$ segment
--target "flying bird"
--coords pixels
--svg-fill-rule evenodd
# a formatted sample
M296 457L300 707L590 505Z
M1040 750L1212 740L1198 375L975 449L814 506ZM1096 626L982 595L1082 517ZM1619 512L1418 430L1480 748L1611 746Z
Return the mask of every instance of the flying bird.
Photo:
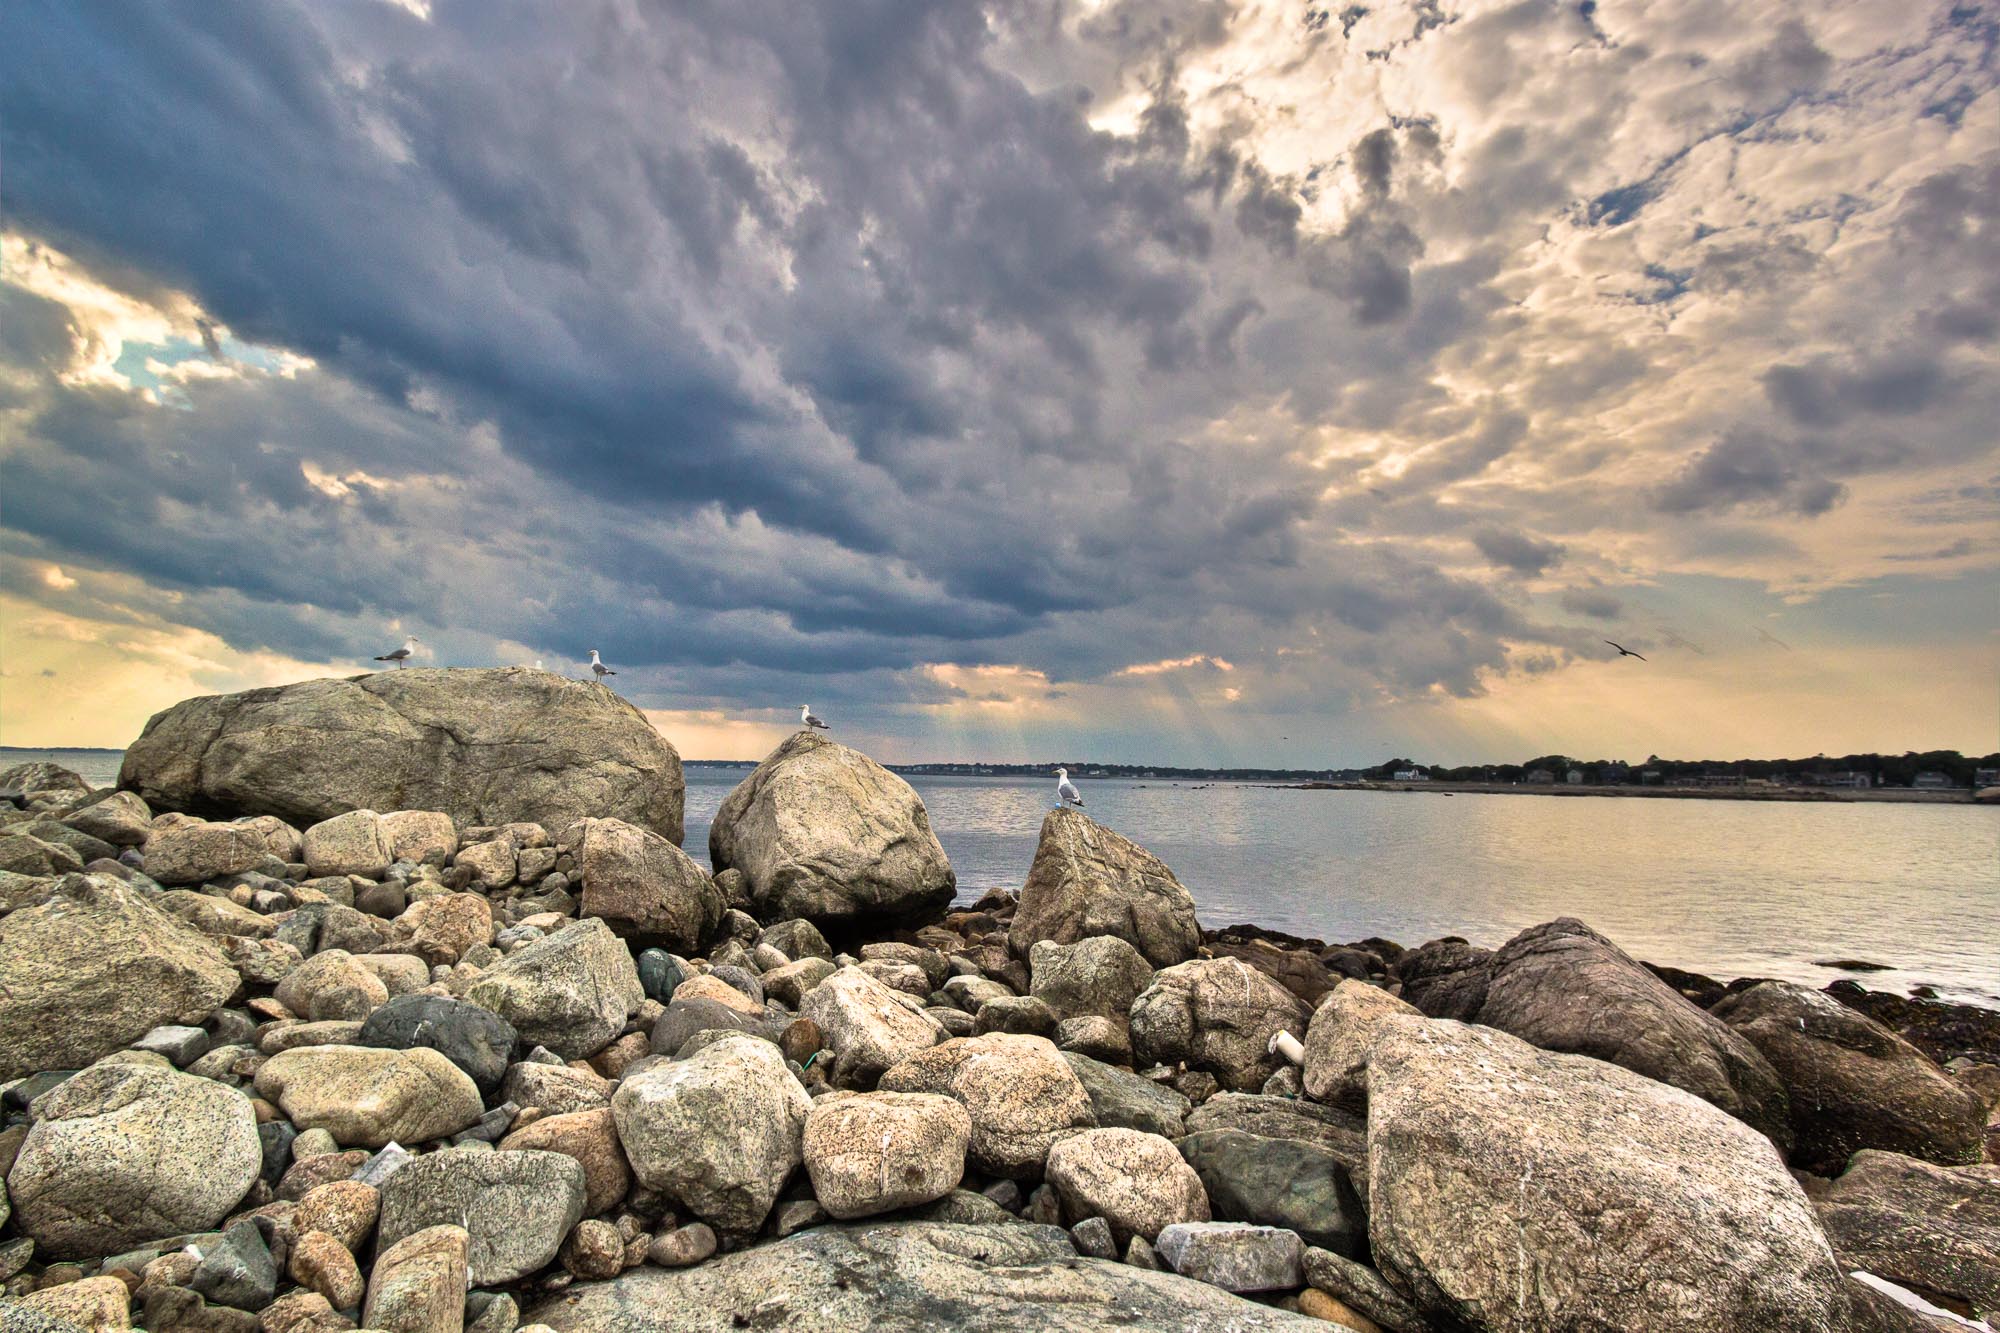
M599 651L594 648L590 650L591 658L590 667L597 680L601 682L604 677L617 674L616 672L601 662L599 655Z
M1081 810L1085 805L1077 788L1069 780L1066 768L1059 767L1054 771L1059 780L1057 790L1059 804L1064 807L1073 806Z
M387 654L375 656L373 660L380 662L392 662L400 669L412 655L420 640L415 635L406 638L401 647Z
M1642 661L1647 660L1644 656L1626 648L1612 641L1607 640L1603 641L1616 649L1621 656L1627 656L1636 658Z
M809 705L801 703L801 725L807 729L830 729L826 723L811 712Z

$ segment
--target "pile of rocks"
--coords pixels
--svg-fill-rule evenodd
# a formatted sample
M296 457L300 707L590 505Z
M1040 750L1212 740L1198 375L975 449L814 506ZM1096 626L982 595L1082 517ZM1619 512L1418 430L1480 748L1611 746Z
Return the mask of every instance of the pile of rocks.
M1490 953L1445 940L1408 952L1379 939L1332 947L1240 930L1203 937L1186 890L1154 856L1074 810L1050 812L1024 890L947 911L955 883L915 793L862 754L802 732L724 801L711 837L712 875L658 830L609 814L474 825L441 811L349 809L301 827L265 811L207 820L50 771L0 773L15 805L0 812L0 1326L280 1333L967 1326L993 1328L1904 1330L1944 1327L1843 1274L1861 1266L1964 1314L2000 1306L2000 1168L1979 1164L1996 1083L1983 1064L1960 1078L1855 1009L1778 982L1736 987L1704 1010L1578 922L1554 921Z

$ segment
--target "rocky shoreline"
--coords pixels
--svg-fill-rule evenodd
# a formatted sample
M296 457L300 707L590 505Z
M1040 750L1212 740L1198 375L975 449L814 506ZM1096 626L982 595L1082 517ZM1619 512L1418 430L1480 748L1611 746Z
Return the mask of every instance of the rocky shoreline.
M1826 990L1649 968L1576 920L1549 921L1490 951L1457 940L1320 942L1239 925L1206 932L1169 866L1078 810L1050 811L1022 888L953 909L955 878L914 791L865 755L809 732L790 738L726 799L711 830L712 875L681 850L680 760L635 710L601 687L531 672L405 671L187 702L150 722L111 792L44 763L0 776L0 1329L447 1333L774 1328L1593 1330L1961 1330L2000 1305L2000 1014L1835 985Z

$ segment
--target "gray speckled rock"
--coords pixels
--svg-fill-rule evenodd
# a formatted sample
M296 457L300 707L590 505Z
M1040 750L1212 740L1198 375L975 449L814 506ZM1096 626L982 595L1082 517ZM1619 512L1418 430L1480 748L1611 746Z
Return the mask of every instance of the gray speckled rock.
M1133 1001L1148 987L1156 970L1132 944L1118 936L1098 934L1065 946L1046 939L1033 945L1029 955L1032 977L1032 995L1046 1004L1058 1020L1090 1016L1126 1021Z
M818 924L916 920L939 914L954 896L955 876L932 830L922 801L906 782L861 753L804 730L788 739L722 801L709 830L711 861L719 873L732 868L742 872L757 916L769 922L798 916Z
M118 785L136 792L156 809L206 809L275 814L306 825L352 810L413 808L448 813L465 826L531 821L560 832L585 815L619 817L678 842L682 835L683 780L678 755L635 706L596 685L525 668L498 669L409 669L190 699L156 715L125 754Z
M844 1084L867 1085L900 1059L941 1042L946 1034L936 1019L909 1004L901 995L858 967L843 967L805 994L799 1013L817 1023L829 1048L836 1054L833 1076Z
M1193 956L1202 941L1191 896L1164 863L1143 848L1074 809L1056 809L1045 817L1036 851L1008 937L1015 954L1026 955L1039 940L1069 945L1090 936L1113 935L1130 943L1156 968L1182 963Z
M1590 1056L1696 1094L1761 1130L1785 1151L1791 1147L1788 1099L1777 1073L1756 1047L1708 1012L1698 1008L1607 939L1575 919L1563 918L1524 930L1490 956L1470 955L1445 974L1448 983L1412 986L1407 975L1405 997L1433 1017L1453 1017L1505 1031L1542 1049Z
M760 1326L800 1333L840 1333L869 1328L895 1333L944 1328L976 1328L985 1333L1104 1333L1141 1328L1162 1333L1263 1333L1267 1330L1325 1330L1324 1323L1243 1300L1205 1284L1108 1261L1079 1258L1065 1232L1050 1226L879 1222L824 1226L683 1270L637 1269L609 1283L581 1283L528 1309L524 1317L563 1333L647 1333L660 1329L713 1333Z
M114 1253L154 1237L209 1229L235 1206L256 1179L262 1165L262 1148L248 1098L219 1083L148 1065L104 1064L82 1071L35 1101L36 1123L30 1128L6 1181L19 1226L36 1240L38 1253L54 1258L94 1257Z
M115 792L64 817L63 822L73 828L118 847L138 847L145 842L150 832L152 813L143 800L132 792Z
M0 1051L0 1080L44 1069L76 1068L130 1044L161 1024L199 1024L228 999L240 984L237 972L214 942L150 904L140 891L110 876L72 875L60 881L44 903L0 917Z
M773 1043L747 1034L731 1034L682 1061L659 1064L623 1081L611 1102L617 1131L635 1176L644 1186L665 1192L721 1232L752 1234L763 1222L790 1174L802 1162L802 1133L811 1102Z
M1140 1076L1073 1051L1061 1052L1090 1098L1097 1123L1104 1127L1122 1127L1178 1139L1185 1131L1190 1109L1189 1099L1171 1087L1162 1086Z
M1285 1229L1232 1222L1196 1222L1176 1224L1163 1230L1154 1242L1157 1251L1178 1273L1235 1292L1281 1291L1302 1286L1304 1246L1298 1234Z
M1382 1023L1403 1020L1423 1021L1423 1013L1377 986L1359 980L1343 979L1327 994L1313 1013L1304 1041L1303 1087L1313 1099L1359 1111L1366 1104L1366 1053Z
M576 922L508 956L474 980L465 997L507 1018L525 1042L544 1045L566 1059L579 1059L594 1053L622 1033L626 1019L645 999L631 951L600 919Z
M1089 1217L1103 1217L1120 1247L1135 1234L1151 1240L1164 1228L1177 1223L1210 1220L1210 1204L1201 1180L1169 1139L1126 1128L1084 1130L1057 1141L1048 1154L1045 1176L1061 1197L1065 1217L1073 1223Z
M552 1261L570 1229L582 1218L586 1199L585 1172L576 1158L557 1152L531 1149L487 1150L456 1148L414 1157L383 1183L377 1235L378 1251L386 1251L408 1236L440 1224L464 1225L469 1234L468 1275L475 1286L499 1285L527 1276Z
M1302 1001L1272 978L1235 958L1197 960L1161 970L1131 1007L1131 1033L1135 1058L1143 1064L1178 1063L1213 1074L1225 1089L1257 1091L1284 1061L1268 1049L1273 1035L1282 1029L1297 1037L1307 1030L1311 1015Z
M1822 992L1781 981L1768 981L1724 997L1709 1012L1751 1043L1771 1063L1785 1084L1794 1140L1792 1164L1821 1175L1837 1174L1863 1148L1887 1150L1946 1164L1974 1164L1981 1158L1985 1113L1984 1100L1891 1030Z
M1439 1020L1387 1026L1368 1054L1369 1237L1376 1264L1429 1316L1497 1330L1679 1328L1768 1333L1831 1333L1849 1326L1841 1275L1807 1200L1766 1137L1690 1093L1587 1057L1548 1053L1493 1029Z

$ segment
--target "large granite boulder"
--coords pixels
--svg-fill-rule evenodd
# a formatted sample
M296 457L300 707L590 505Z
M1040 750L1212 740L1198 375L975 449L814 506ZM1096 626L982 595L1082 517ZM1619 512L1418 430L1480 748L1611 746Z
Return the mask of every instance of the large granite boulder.
M801 1146L816 1198L834 1218L851 1219L932 1202L951 1192L961 1179L972 1126L968 1111L953 1098L932 1094L878 1092L825 1098L811 1106Z
M476 1286L500 1285L532 1274L552 1261L568 1232L583 1216L586 1198L584 1167L575 1159L559 1152L530 1149L481 1150L458 1148L417 1156L397 1169L382 1186L377 1239L378 1250L386 1252L408 1236L436 1225L460 1225L469 1231L469 1280Z
M69 802L88 796L93 789L78 773L49 761L32 761L10 766L0 773L0 794L12 794L28 802Z
M154 907L133 887L107 875L73 875L64 877L43 903L0 917L0 1034L0 1080L42 1070L76 1068L129 1045L161 1024L200 1024L239 988L239 974L213 940Z
M1141 1328L1166 1333L1263 1333L1267 1330L1326 1330L1322 1322L1243 1300L1204 1283L1110 1261L1079 1258L1065 1233L1056 1228L1008 1222L970 1225L914 1221L826 1225L677 1271L644 1266L608 1283L581 1283L528 1308L523 1318L563 1333L644 1333L665 1328L687 1333L728 1333L745 1328L787 1329L793 1333L844 1333L857 1329L903 1330L965 1328L991 1333L1100 1333Z
M411 1144L455 1134L477 1122L484 1107L476 1083L441 1053L426 1047L402 1050L340 1045L294 1047L272 1056L255 1073L257 1093L281 1108L297 1129L325 1128L341 1146L381 1147L392 1141Z
M1982 1099L1889 1029L1819 991L1780 981L1767 981L1725 997L1708 1011L1751 1042L1776 1069L1787 1090L1794 1141L1792 1164L1825 1176L1839 1173L1858 1149L1877 1148L1948 1164L1977 1162L1981 1157L1985 1110Z
M263 1157L250 1099L223 1084L153 1066L111 1063L83 1070L34 1102L36 1117L5 1181L20 1228L35 1239L38 1256L82 1259L116 1253L151 1238L210 1229L235 1207L258 1177Z
M139 847L150 835L152 813L142 799L129 792L114 791L101 799L64 817L63 822L72 828L120 848Z
M936 1018L857 966L840 968L804 994L799 1012L818 1026L829 1049L834 1052L833 1078L850 1086L868 1085L904 1057L944 1041L947 1034Z
M710 859L718 876L731 868L743 874L756 916L769 923L797 916L820 926L915 921L939 914L951 901L957 882L920 799L908 784L861 753L803 730L789 738L723 800L710 827Z
M1191 895L1163 862L1135 843L1071 808L1051 810L1043 822L1039 842L1009 933L1010 948L1025 957L1040 940L1069 945L1091 936L1111 935L1129 942L1156 968L1170 967L1193 957L1202 940Z
M1185 1062L1189 1067L1210 1072L1226 1089L1256 1091L1285 1061L1269 1049L1274 1035L1283 1030L1298 1038L1306 1031L1311 1016L1304 1003L1277 981L1235 958L1197 960L1162 969L1133 1004L1129 1015L1134 1052L1141 1065Z
M973 1122L968 1156L975 1166L991 1175L1030 1179L1040 1174L1052 1145L1077 1130L1097 1127L1091 1100L1070 1066L1047 1038L996 1033L950 1040L907 1057L884 1073L879 1086L883 1091L940 1093L964 1104Z
M469 826L532 821L558 831L587 816L614 816L678 842L683 832L683 780L678 755L633 704L592 685L534 669L405 669L185 700L153 717L125 755L118 786L136 792L155 809L279 815L303 827L356 809L437 811Z
M1607 939L1573 918L1562 918L1522 931L1497 951L1449 973L1451 985L1442 991L1412 984L1406 971L1404 998L1433 1017L1452 1017L1500 1029L1546 1050L1588 1055L1696 1094L1768 1135L1785 1151L1793 1138L1784 1086L1769 1062L1747 1039L1690 1002ZM1467 1012L1466 1000L1479 991L1477 1005ZM1483 988L1473 979L1483 971Z
M1814 1205L1844 1269L1860 1269L1897 1282L1940 1304L1965 1306L1988 1316L2000 1313L2000 1164L1942 1167L1899 1154L1870 1149L1857 1152L1847 1170L1814 1198Z
M582 882L580 915L605 919L617 934L683 953L696 953L716 931L726 904L710 876L674 842L618 819L596 818L580 821L571 832Z
M618 1136L639 1183L665 1193L724 1234L750 1235L760 1227L792 1172L802 1163L802 1133L812 1103L773 1043L747 1034L734 1034L708 1045L689 1058L653 1066L623 1081L611 1102Z
M267 847L257 830L245 823L217 822L189 818L161 824L150 833L144 846L143 861L147 875L159 883L168 886L196 884L253 870L264 862Z
M509 955L475 979L465 997L505 1018L525 1042L544 1045L566 1059L580 1059L595 1053L622 1033L627 1018L646 998L631 951L600 919L578 921Z
M1155 970L1134 945L1116 935L1092 935L1067 946L1046 940L1035 943L1030 950L1031 994L1046 1004L1057 1020L1095 1016L1113 1019L1122 1024L1128 1020L1132 1003L1152 981Z
M1357 1110L1366 1107L1366 1053L1384 1024L1399 1021L1425 1021L1421 1011L1376 986L1360 980L1344 979L1324 997L1314 1012L1304 1039L1303 1090L1318 1101Z
M1115 1242L1122 1246L1137 1234L1150 1242L1163 1228L1177 1223L1210 1220L1210 1201L1199 1176L1166 1137L1125 1128L1099 1128L1077 1132L1056 1142L1047 1155L1046 1176L1061 1200L1065 1220L1073 1224L1095 1216L1105 1218Z
M1767 1138L1691 1094L1594 1059L1542 1051L1501 1032L1450 1021L1387 1025L1368 1058L1369 1235L1376 1265L1438 1323L1492 1330L1680 1328L1726 1333L1829 1333L1849 1327L1841 1271L1806 1199Z

